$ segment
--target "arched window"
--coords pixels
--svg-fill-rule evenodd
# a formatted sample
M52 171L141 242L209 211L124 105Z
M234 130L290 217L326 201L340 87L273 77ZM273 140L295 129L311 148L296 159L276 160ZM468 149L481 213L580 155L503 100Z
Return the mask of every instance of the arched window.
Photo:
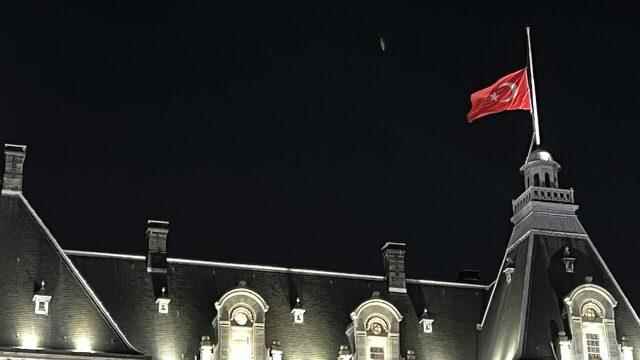
M241 282L238 287L227 292L215 303L217 315L213 323L218 335L219 343L214 347L215 359L238 360L264 360L267 356L266 346L264 342L265 336L265 315L269 308L263 298L257 293L245 287L247 283Z
M618 357L620 350L618 346L615 325L614 309L617 303L613 296L605 289L590 282L577 287L564 299L570 319L570 326L573 337L571 341L575 360L606 360Z
M550 177L549 173L545 173L545 179L544 186L549 187L553 186L552 185L550 178Z
M535 173L537 174L534 174L534 186L540 186L540 178L539 174Z
M583 321L596 321L602 319L602 311L599 306L595 304L592 302L588 302L583 305L582 309L582 313Z
M243 306L236 306L231 312L231 333L229 353L229 360L252 360L253 328L254 317L251 311L247 308Z
M368 353L367 360L385 360L385 354L388 354L387 344L388 340L389 328L388 322L376 314L370 317L366 322L366 329L368 344L367 351Z
M352 322L347 331L351 343L355 345L355 359L360 360L386 360L397 359L400 357L399 340L399 324L402 319L400 312L390 302L380 299L375 292L373 297L360 305L351 314Z

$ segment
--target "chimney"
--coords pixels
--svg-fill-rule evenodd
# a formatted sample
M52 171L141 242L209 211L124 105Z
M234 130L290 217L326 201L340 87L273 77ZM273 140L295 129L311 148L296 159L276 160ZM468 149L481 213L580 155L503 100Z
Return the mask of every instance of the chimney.
M5 144L5 168L2 186L2 190L16 191L21 192L23 183L23 167L26 156L26 145L21 145Z
M385 272L385 278L387 282L388 291L391 293L406 293L405 255L406 251L406 243L387 242L381 249L383 253Z
M169 222L165 221L151 220L147 220L146 238L148 243L147 262L147 271L151 273L167 273L167 238L169 230Z
M480 273L478 270L470 269L466 269L459 272L459 274L457 280L458 282L473 283L479 283L481 279L480 278Z

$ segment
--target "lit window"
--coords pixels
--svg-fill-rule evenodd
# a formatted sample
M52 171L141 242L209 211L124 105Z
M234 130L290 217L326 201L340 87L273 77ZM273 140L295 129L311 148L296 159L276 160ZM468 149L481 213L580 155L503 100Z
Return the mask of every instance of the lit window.
M602 316L601 314L602 312L599 307L599 306L591 302L589 302L582 306L582 316L584 321L598 321Z
M400 340L399 323L402 319L401 313L390 303L380 298L379 292L373 292L372 297L359 305L351 314L351 318L353 322L347 329L346 333L352 344L355 344L353 358L363 360L381 360L400 359L401 357L399 346L395 346L396 342Z
M384 360L384 348L382 347L371 347L370 350L370 359L373 360Z
M366 324L367 332L367 340L369 348L369 353L368 360L385 360L385 349L387 345L388 326L385 320L379 317L375 316L368 320Z
M586 333L587 351L587 360L601 360L600 345L600 339L598 334L594 334Z
M250 360L252 353L252 335L253 331L252 326L253 319L252 318L252 313L247 309L243 307L238 307L233 310L231 315L232 323L231 333L230 356L230 360Z
M606 289L592 283L592 276L585 277L585 278L585 283L576 287L564 300L567 312L571 316L570 329L573 334L583 334L579 336L575 336L570 341L564 333L564 338L559 341L563 353L572 352L571 358L577 360L607 360L620 358L621 350L616 341L617 337L615 329L614 309L618 303Z

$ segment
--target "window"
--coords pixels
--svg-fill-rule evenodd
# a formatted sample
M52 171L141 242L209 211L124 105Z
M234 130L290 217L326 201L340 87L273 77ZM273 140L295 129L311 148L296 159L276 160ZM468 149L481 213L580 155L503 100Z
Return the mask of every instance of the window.
M35 314L42 315L48 315L49 305L50 299L51 301L51 296L47 295L35 294L32 300L34 303L34 310Z
M371 347L370 350L370 359L373 360L384 360L384 348L380 347Z
M240 281L237 287L223 294L215 304L217 315L214 321L214 327L218 328L219 333L228 334L219 338L219 342L214 348L214 359L241 360L265 360L271 357L275 360L283 355L281 350L273 347L269 349L264 343L265 335L265 315L269 307L262 297L254 291L248 288L246 282Z
M595 321L597 318L597 314L595 310L590 308L591 309L586 309L584 313L584 319L588 321Z
M388 326L386 321L382 318L378 316L372 316L366 323L367 343L369 347L369 353L368 360L385 360L385 351L388 340Z
M356 359L367 360L387 360L400 358L400 338L399 327L402 316L398 310L390 303L380 298L378 292L373 292L371 298L360 304L351 314L352 323L347 330L347 335L352 344L357 344L353 356Z
M232 324L231 331L230 360L250 360L252 357L252 351L253 315L249 309L240 306L234 309L231 314Z
M583 335L574 337L566 350L574 352L572 357L576 360L607 360L619 358L620 348L617 343L614 312L617 302L606 288L591 283L592 280L587 277L584 284L578 286L564 299L570 319L571 333Z
M599 306L592 302L588 302L582 306L582 317L584 321L599 321L602 317L602 311Z
M587 360L597 360L601 359L600 346L600 339L598 334L586 333L587 353Z

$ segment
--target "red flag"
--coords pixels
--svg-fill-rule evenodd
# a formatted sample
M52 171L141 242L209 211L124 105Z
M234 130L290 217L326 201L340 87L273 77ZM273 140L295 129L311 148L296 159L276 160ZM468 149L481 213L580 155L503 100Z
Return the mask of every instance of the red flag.
M482 89L471 94L471 109L467 115L467 122L470 123L479 118L487 115L509 110L531 110L531 105L526 68L524 68L509 74L501 78L489 87Z

